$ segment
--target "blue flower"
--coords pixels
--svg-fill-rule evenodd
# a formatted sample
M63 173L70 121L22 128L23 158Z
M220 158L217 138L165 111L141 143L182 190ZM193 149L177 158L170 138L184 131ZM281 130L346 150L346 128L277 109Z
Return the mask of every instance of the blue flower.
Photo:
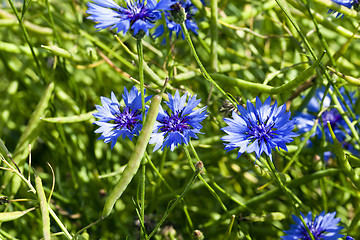
M321 119L315 132L312 137L316 137L315 141L322 138L323 132L325 135L325 140L332 142L330 131L328 130L327 121L329 121L332 129L334 132L338 140L343 144L344 148L354 153L358 152L353 147L353 146L347 142L347 135L352 135L349 127L339 112L333 105L330 95L328 94L324 97L325 87L316 90L315 95L310 99L308 104L304 112L300 113L296 118L297 126L300 133L305 133L310 131L313 126L319 112L321 108L321 101L323 101L323 109L327 109L321 113ZM354 92L347 94L346 93L344 88L340 88L339 90L343 97L347 105L351 108L356 101L354 97L355 93ZM325 152L325 160L327 160L332 154ZM346 107L342 105L343 109Z
M110 27L110 29L117 29L117 32L123 31L124 35L129 29L133 30L133 37L141 30L147 35L148 35L150 29L154 27L155 21L161 18L161 10L170 10L170 6L174 4L173 0L161 0L159 3L155 0L146 0L124 0L126 3L126 7L119 6L112 0L93 0L94 3L88 3L88 9L86 12L91 15L87 18L99 23L94 28L103 29Z
M338 232L344 227L338 226L340 218L335 218L336 212L325 214L324 210L320 215L316 216L314 220L310 211L305 218L301 212L302 217L303 217L305 222L315 239L316 240L336 240L344 236ZM292 215L292 217L295 223L290 226L290 230L284 232L288 236L282 236L281 239L288 240L296 240L300 239L305 240L311 240L311 239L299 217Z
M351 9L354 4L358 4L358 0L332 0L332 2L333 2L346 7L350 9ZM328 14L330 13L334 13L335 12L336 14L336 11L335 11L331 9L329 9ZM340 15L344 16L344 14L338 13L337 13L336 18L340 16Z
M120 105L114 93L111 91L111 99L105 97L101 97L102 106L96 105L98 112L93 114L94 117L99 118L99 120L93 123L100 126L94 133L102 133L98 140L103 139L105 143L111 142L111 150L115 145L118 137L122 136L124 140L127 136L131 141L134 136L139 135L139 133L142 128L142 115L141 108L142 110L141 94L134 85L130 92L124 87L124 92L122 95L125 106L120 106ZM149 100L151 96L150 96L145 99L145 102Z
M276 103L270 106L271 100L269 96L263 105L261 101L257 96L256 101L256 107L248 100L246 109L238 104L238 109L241 115L237 114L235 110L232 113L232 118L225 118L224 121L229 125L221 129L229 135L227 135L221 138L225 143L226 147L224 148L228 151L239 148L238 156L239 158L244 151L248 153L255 152L258 159L264 151L271 159L271 150L277 147L287 150L286 144L294 140L291 138L298 135L292 132L294 125L294 120L289 120L291 112L286 112L286 105L283 105L278 108Z
M346 240L353 240L355 239L350 236L346 236Z
M206 107L201 108L194 110L198 105L202 99L196 99L196 94L193 97L189 96L188 103L185 105L187 98L187 93L180 97L179 91L176 91L175 96L168 94L169 98L169 102L165 102L171 111L165 112L161 106L160 107L153 133L149 142L151 144L155 143L154 151L158 150L161 147L169 147L172 152L176 146L184 143L187 145L191 138L189 137L198 138L196 134L200 133L200 129L202 128L201 121L205 119L208 115L206 113Z
M193 17L198 10L192 3L190 0L181 0L177 2L179 2L181 6L185 9L186 17L185 24L188 30L189 30L197 34L198 27ZM182 31L181 26L180 24L176 23L172 20L169 12L165 12L166 19L165 17L166 24L169 30L170 38L171 38L173 32L177 33L176 34L177 39L180 33L181 33L183 40L185 37ZM157 27L153 35L156 38L164 34L165 30L164 29L164 25L159 25L161 26ZM165 42L165 38L163 42L164 44Z

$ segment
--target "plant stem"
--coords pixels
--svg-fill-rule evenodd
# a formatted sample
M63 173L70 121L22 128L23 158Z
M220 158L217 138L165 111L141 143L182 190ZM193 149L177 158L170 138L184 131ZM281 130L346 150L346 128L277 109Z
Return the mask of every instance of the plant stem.
M279 186L288 198L290 201L292 206L296 212L300 219L307 232L311 239L311 240L315 240L315 239L309 228L306 223L296 205L293 199L293 194L283 183L281 179L279 174L275 168L275 167L272 161L268 156L265 163L274 176L279 185Z
M35 63L40 75L42 81L43 79L44 81L44 75L38 59L35 53L35 51L30 41L30 39L26 29L14 5L12 0L8 0L9 3L19 23L19 25L22 30L25 39L30 48L31 53L34 59Z
M193 44L189 33L185 24L185 22L184 21L181 25L182 30L188 43L195 59L199 66L202 73L206 80L207 80L211 83L225 96L226 96L229 101L235 106L237 106L237 103L229 96L228 95L211 77L204 67L200 59L197 54L197 53Z
M209 185L201 175L199 175L199 179L203 182L206 187L214 197L220 204L224 211L227 211L227 209L226 207L219 196L217 194L213 188ZM193 163L187 146L185 144L183 147L184 151L189 163L191 168L195 171L195 167ZM199 158L198 159L197 157L198 161L200 161Z
M141 94L142 110L142 116L143 124L145 121L145 101L144 74L144 69L143 60L144 62L143 51L142 38L138 38L137 41L138 64L139 68L139 72L140 90ZM145 209L145 191L146 173L146 169L145 158L143 158L142 161L142 169L141 192L141 196L140 213L141 219L144 223ZM142 228L141 229L141 234L142 238L144 236L144 232Z
M124 170L118 182L108 197L105 204L101 218L106 218L111 212L116 202L121 196L136 173L139 167L142 160L152 132L155 123L159 108L162 98L163 91L157 95L152 98L152 102L150 106L147 114L148 116L145 122L141 131L134 150L131 155L128 164Z
M141 39L137 39L137 46L138 60L138 64L140 87L141 96L142 106L142 111L143 123L145 120L145 101L144 90L145 92L144 83L144 69L143 60L144 62L143 54L143 50L142 39L140 38Z
M199 175L199 171L195 170L190 180L182 193L175 201L170 207L171 208L167 209L162 218L154 229L149 235L149 239L156 233L158 229L163 223L174 208L183 198L187 193L190 189L192 185L193 185L195 181L197 176L201 176Z
M73 239L73 238L68 231L64 225L53 210L52 209L49 204L48 207L49 213L56 222L65 235L68 240Z
M241 202L237 199L232 196L222 188L208 175L205 167L203 167L204 174L208 177L212 185L222 193L230 199L239 205L250 210L245 204ZM196 151L191 142L190 140L189 145L194 155L197 160L197 161L201 161L200 160Z
M340 168L344 171L345 177L346 175L359 190L360 188L360 177L352 167L349 162L347 157L344 152L342 144L338 141L332 129L330 122L328 120L327 125L329 130L332 138L334 147L334 151L337 157Z
M27 184L29 188L32 193L36 194L36 190L35 189L32 185L30 180L26 179L22 174L22 173L18 171L11 165L7 162L5 158L1 157L0 162L3 161L9 168L9 170L17 175ZM7 156L10 157L10 154Z

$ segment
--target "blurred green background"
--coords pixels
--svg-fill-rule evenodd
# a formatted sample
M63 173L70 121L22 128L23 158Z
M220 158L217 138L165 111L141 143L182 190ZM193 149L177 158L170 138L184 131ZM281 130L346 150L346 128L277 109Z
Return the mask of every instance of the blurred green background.
M116 183L134 147L134 143L129 140L119 140L112 151L110 145L96 140L99 135L93 132L96 128L91 112L100 101L100 96L109 97L112 90L120 100L124 87L129 89L137 82L136 40L129 35L118 34L123 46L114 36L116 32L108 30L96 31L93 22L86 19L87 1L73 0L13 1L22 22L20 26L7 0L1 3L0 14L0 136L26 177L29 171L28 158L30 143L32 166L41 177L48 197L52 186L53 177L48 162L54 170L55 189L51 199L52 208L72 234L99 218L107 195ZM227 208L226 212L199 180L179 205L172 212L154 239L190 239L195 228L201 230L207 239L224 239L233 213L236 218L230 239L278 239L289 226L293 212L286 197L277 191L275 182L260 190L259 187L270 181L266 175L259 175L254 156L245 155L237 159L237 151L225 153L220 137L225 134L219 129L224 126L223 118L229 116L224 109L225 98L202 77L185 40L173 38L169 44L161 45L161 39L144 38L145 61L149 67L145 72L145 82L148 86L147 95L155 95L154 89L160 89L165 77L170 76L168 92L174 93L175 89L197 95L202 99L201 104L208 107L209 116L203 123L202 135L193 143L207 169L209 177L226 191L216 191ZM294 78L310 66L308 59L309 53L298 34L275 1L248 1L227 0L218 2L217 48L212 48L211 43L216 37L211 31L209 3L195 15L200 35L192 34L192 40L205 67L210 71L256 83L279 86ZM332 168L323 178L303 182L290 188L303 202L302 212L337 211L346 231L358 209L359 193L337 168L333 160L327 164L313 156L318 153L304 147L287 175L289 181ZM359 78L360 52L357 31L359 19L346 16L338 18L327 14L328 9L318 3L311 2L321 34L331 54L335 54L355 34L347 49L336 62L339 72ZM141 174L137 174L107 219L88 230L89 239L137 239L139 230L134 202L138 197ZM150 232L167 208L169 202L176 198L161 182L149 164L146 173L146 224ZM11 199L25 199L29 200L0 205L0 212L24 210L39 205L36 196L28 191L28 187L7 171L0 170L0 194ZM0 239L40 239L42 235L41 214L39 208L14 221L0 223ZM168 152L161 174L177 195L182 192L192 173L182 149ZM312 19L301 1L288 0L288 8L319 58L324 49ZM243 103L257 96L264 100L269 94L241 87L234 81L218 81L220 87ZM296 113L303 100L296 93L295 88L273 96L281 105L290 99L292 113ZM273 158L280 171L293 155L301 141L299 136L289 148L289 153L277 153ZM308 79L306 86L315 88L325 84L323 77L315 74ZM148 152L157 169L164 154L160 151L153 153L150 145ZM51 233L62 231L52 218ZM228 196L248 205L249 209L243 208ZM210 54L216 50L216 63L214 59ZM351 230L356 233L357 223ZM340 86L345 82L337 79ZM43 46L52 46L52 51ZM322 62L329 61L326 55ZM58 239L67 239L59 234Z

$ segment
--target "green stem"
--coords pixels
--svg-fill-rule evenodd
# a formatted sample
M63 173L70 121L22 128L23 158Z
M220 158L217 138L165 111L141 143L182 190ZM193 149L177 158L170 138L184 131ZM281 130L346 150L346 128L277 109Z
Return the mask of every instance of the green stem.
M209 179L212 185L218 190L230 199L239 205L250 210L245 204L241 202L237 199L232 196L232 195L227 192L222 188L214 181L212 177L209 176L207 172L205 166L203 169L204 173ZM201 161L200 160L196 151L190 140L189 145L197 161Z
M106 218L111 212L116 202L121 196L136 173L139 167L142 160L152 132L154 127L159 108L162 98L163 91L165 90L165 85L161 93L153 97L151 104L148 111L146 120L141 131L134 150L131 155L129 161L120 178L118 182L110 194L106 201L101 218Z
M224 211L227 211L227 209L225 205L224 204L221 199L214 190L205 180L201 175L199 175L199 179L203 182L206 187L214 197L220 204ZM192 161L192 159L189 152L188 148L185 144L183 147L184 151L189 163L191 168L195 171L195 167ZM197 156L197 161L200 161L198 157Z
M308 133L306 133L304 138L300 144L297 150L285 167L282 171L282 173L286 173L286 172L295 161L305 145L307 144L307 142L310 138L315 132L318 125L318 119L316 119L312 128Z
M227 239L225 240L229 239L233 225L235 221L235 215L232 215L230 223L227 231L225 235L225 238L223 239Z
M244 80L221 74L209 74L215 79L220 80L225 83L231 84L233 86L235 85L244 89L249 89L249 90L272 94L277 94L285 92L290 91L296 87L303 83L310 78L317 66L319 66L322 59L325 53L324 51L320 57L321 58L317 58L315 62L308 68L302 72L297 76L293 79L283 85L274 87L259 83L249 82Z
M140 215L141 219L144 223L145 219L145 192L146 174L146 162L144 157L143 156L142 163L142 172L141 189L141 198ZM142 227L141 229L141 233L142 237L144 237L146 233L146 231L145 233Z
M2 155L1 154L1 158L0 160L4 162L9 168L10 172L13 172L14 173L24 181L27 185L32 193L36 194L36 190L35 189L32 185L30 180L25 178L21 172L16 170L9 162L7 162L5 158L4 159ZM11 157L9 153L8 155L9 159Z
M14 5L12 0L8 0L9 3L18 21L19 25L22 30L25 39L30 48L32 56L33 56L34 60L40 75L43 80L44 77L44 73L43 75L42 69L40 65L40 63L36 55L33 47L30 41L30 39L26 29L23 23L21 18L20 18L18 13Z
M143 124L145 121L145 98L144 75L144 66L143 64L144 60L143 51L142 38L138 38L137 41L137 48L138 56L139 62L138 60L139 72L140 90L141 94L142 110L142 114ZM146 169L145 158L143 158L142 163L142 171L141 192L141 200L140 213L141 219L144 223L145 209L145 191L146 173ZM141 235L144 236L144 233L142 227L141 230Z
M171 208L167 209L162 218L154 229L149 235L149 239L155 234L163 223L174 208L184 197L190 189L192 185L193 185L195 181L197 176L200 176L198 171L195 170L195 171L187 185L182 193L175 201L170 207Z
M340 5L335 2L331 0L312 0L312 1L321 5L327 8L331 8L333 10L337 12L342 13L355 19L360 20L360 15L356 10L350 9L348 7Z
M316 172L310 175L304 176L305 177L295 179L285 183L288 188L296 188L302 185L310 183L312 181L326 177L330 177L339 175L342 171L342 169L333 168L329 168L331 169L321 170ZM278 186L275 188L267 191L259 195L257 195L248 200L248 201L244 204L250 208L256 208L259 204L264 203L269 200L275 198L281 194L281 190ZM237 207L229 211L228 214L239 214L239 213L244 211L244 208L240 206ZM222 216L221 221L227 218L223 217Z
M64 225L53 210L52 209L49 204L48 207L49 213L56 222L65 235L68 240L73 239L73 238L68 231Z
M314 24L316 31L317 34L320 40L320 43L323 48L326 52L328 57L329 57L330 61L333 66L336 66L336 64L335 60L332 55L329 49L328 45L321 32L319 27L318 26L316 18L314 17L310 8L310 1L308 1L304 0L306 1L306 6L310 17Z
M360 143L360 138L358 133L348 116L346 114L337 97L338 96L340 97L341 95L339 91L338 90L336 94L330 89L329 88L329 93L333 101L336 108L339 112L348 126L350 130L353 135L354 139L356 140L359 145ZM335 91L337 90L336 86L333 85ZM347 112L352 112L351 110L347 109ZM346 104L346 102L344 100L342 103ZM355 115L354 118L355 119L356 119Z
M330 93L332 99L337 106L338 110L343 117L345 121L354 135L357 142L360 144L360 139L357 133L357 132L349 119L345 114L336 96L337 95L344 104L347 110L354 119L355 119L353 112L348 105L347 105L339 91L333 82L324 65L319 63L319 67L325 76L327 80L333 87L336 93L336 95L331 93L333 92L331 90ZM286 9L284 4L283 4L282 0L275 0L281 8L290 21L297 31L302 39L302 40L309 51L311 55L313 60L317 61L317 58L314 51L308 41L306 37L302 32L300 28L295 21L295 20L287 9Z
M211 83L225 96L226 96L229 101L235 106L237 106L237 103L229 96L228 95L211 77L204 67L200 59L197 54L197 53L193 44L189 33L185 24L185 22L184 21L181 25L182 30L188 43L195 59L199 66L202 73L206 80L207 80Z
M210 56L211 66L211 71L213 72L217 72L218 66L218 57L217 53L218 37L218 0L211 0L211 13L210 24L211 44L211 52Z
M144 83L144 67L143 63L144 59L143 54L143 50L142 39L137 39L137 47L138 57L139 75L140 87L142 106L142 111L143 123L145 120L145 95L144 90L145 92Z
M350 164L347 156L345 156L342 145L337 139L332 129L330 122L328 120L327 125L329 130L332 138L334 147L334 151L338 159L338 161L339 165L344 172L345 176L349 177L353 184L359 189L360 189L360 177L354 170Z
M49 0L46 0L46 5L48 12L50 20L51 26L53 30L54 36L56 40L59 43L57 44L61 44L61 40L57 31L55 27L55 25L54 21L50 7L50 5Z
M279 174L275 168L275 167L272 161L268 156L266 159L267 166L270 170L274 176L279 185L279 186L288 198L290 201L292 206L296 212L306 230L308 234L311 238L312 240L316 240L315 239L309 228L306 223L296 205L293 198L293 194L283 183L281 179Z
M156 174L157 174L159 178L156 185L157 187L158 188L161 182L164 182L165 186L167 187L170 192L176 196L177 195L173 190L166 180L164 178L161 173L161 167L158 171L156 167L149 157L147 153L145 153L145 156L147 161L153 169ZM165 148L164 150L165 150L169 148Z

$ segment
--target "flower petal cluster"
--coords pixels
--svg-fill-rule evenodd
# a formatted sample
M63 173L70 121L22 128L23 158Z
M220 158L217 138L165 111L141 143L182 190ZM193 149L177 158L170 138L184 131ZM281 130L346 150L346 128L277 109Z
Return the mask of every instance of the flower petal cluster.
M117 32L123 31L124 35L129 29L133 30L133 37L141 30L147 35L148 35L150 29L154 27L155 21L161 18L161 11L170 10L170 6L174 4L173 0L161 0L159 3L155 0L146 0L124 0L126 3L126 7L120 6L112 0L94 0L88 3L88 9L86 12L91 15L87 18L99 23L94 28L103 29L110 27L110 29L117 29Z
M344 227L337 226L341 219L339 218L335 218L336 212L324 214L326 213L324 211L314 218L314 221L311 212L308 213L306 217L301 213L307 226L316 240L335 240L340 238L344 236L338 232ZM300 239L305 240L311 240L309 235L299 217L292 215L292 217L295 223L290 226L290 230L284 232L288 236L282 236L281 239L286 240L296 240Z
M346 7L350 9L355 5L353 4L359 4L358 0L332 0L332 2L333 2ZM344 17L344 14L339 13L331 9L329 9L328 14L331 13L337 13L336 18L340 16Z
M309 144L312 144L322 138L323 132L325 135L325 140L332 142L332 138L329 129L328 131L327 121L329 121L332 129L334 132L338 140L343 144L344 148L354 153L357 151L347 141L347 136L352 135L349 127L339 112L334 106L329 94L324 95L325 91L325 87L317 89L313 97L309 101L307 106L302 113L299 114L295 117L297 124L298 129L300 133L304 133L309 132L312 128L317 118L317 116L321 109L321 102L323 102L322 105L323 109L328 109L323 111L321 115L321 119L315 132L312 137L316 138ZM339 90L343 97L347 105L351 108L356 101L354 92L346 93L344 88L340 88ZM326 152L325 155L325 161L330 157L330 154ZM346 106L341 106L344 108Z
M204 107L194 110L198 105L202 99L196 99L197 95L190 96L186 105L186 101L188 97L187 93L181 97L177 90L174 97L168 92L169 102L165 102L169 108L168 112L164 111L161 105L159 111L151 138L149 142L151 144L155 143L154 152L160 148L169 147L172 152L177 145L185 144L187 145L191 137L198 138L196 134L200 133L200 129L202 128L201 121L207 117L206 107Z
M134 85L130 92L124 87L124 92L122 95L125 106L121 106L114 93L111 91L111 99L105 97L101 97L102 106L96 105L97 112L92 115L100 120L93 122L97 125L100 127L94 133L102 133L98 140L102 140L103 139L105 143L111 142L111 150L115 145L118 137L122 136L124 140L127 136L131 141L134 136L139 135L139 133L142 128L142 109L141 94ZM149 100L151 96L150 96L145 99L145 102Z
M186 17L185 24L188 30L189 30L197 34L198 27L193 17L196 13L199 10L192 4L191 0L179 0L181 1L176 1L180 3L181 7L185 9ZM164 13L166 17L165 16L166 25L169 30L170 38L171 38L173 31L175 34L178 39L180 32L183 39L185 38L183 31L182 33L181 25L173 21L170 15L171 15L168 11ZM154 35L155 38L159 37L165 33L164 25L159 25L161 26L157 27L153 35ZM163 42L164 44L165 42L165 38ZM173 11L175 10L171 10L169 11Z
M298 135L292 132L294 125L294 120L290 120L291 113L286 111L286 104L278 107L276 101L272 106L270 97L262 104L261 100L257 97L256 100L256 108L248 99L247 104L247 109L239 105L238 108L240 115L233 111L232 114L232 118L225 118L224 121L229 125L221 129L229 135L227 135L221 138L225 143L225 149L228 151L239 148L238 156L239 158L244 151L248 153L255 152L258 159L264 151L271 159L271 150L277 147L287 150L286 144L294 140L291 138Z

